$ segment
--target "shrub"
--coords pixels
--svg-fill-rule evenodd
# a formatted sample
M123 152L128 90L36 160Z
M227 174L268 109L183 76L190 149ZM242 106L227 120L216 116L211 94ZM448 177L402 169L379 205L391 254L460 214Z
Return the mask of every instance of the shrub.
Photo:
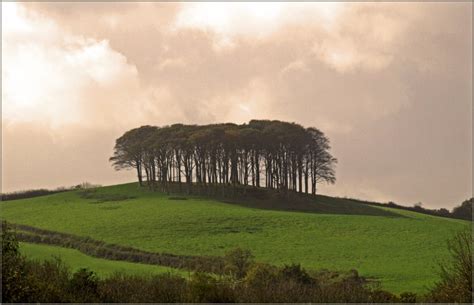
M252 266L247 273L244 279L243 283L248 287L255 287L259 289L263 289L268 286L273 282L274 282L277 276L278 269L276 267L266 264L261 263L257 263Z
M2 302L9 303L19 302L27 299L31 293L31 288L27 280L27 275L25 259L20 254L18 248L18 242L15 235L9 225L3 220L1 227L2 248L1 267L2 298Z
M473 301L472 282L472 235L470 231L464 231L456 234L454 238L448 241L448 248L451 254L451 261L440 265L440 271L441 279L430 292L428 298L434 302L445 302L470 303Z
M404 292L400 294L400 302L403 303L416 303L417 301L417 295L413 293L409 292Z
M290 265L285 265L279 272L280 277L284 280L292 280L298 283L303 284L310 284L314 283L314 281L309 275L301 266L300 264L294 264Z
M232 276L238 279L242 279L246 274L249 268L253 263L254 257L249 250L242 249L238 247L226 253L224 259L225 266L225 270Z
M31 289L32 294L28 300L30 302L36 302L53 303L70 301L70 295L68 291L68 286L70 275L70 273L68 269L60 259L57 258L41 262L37 261L27 261L27 279Z
M148 278L143 276L131 275L126 275L121 273L117 273L99 282L98 289L99 295L102 302L111 303L131 303L150 302L147 298L147 288Z
M185 279L177 275L168 273L157 275L152 277L150 283L150 288L147 290L151 297L150 302L170 303L183 302L185 301L186 281Z
M252 266L248 271L243 281L239 287L239 302L275 302L275 291L278 279L278 268L267 264L257 263Z
M185 302L187 294L187 283L185 279L179 276L168 273L157 275L150 277L146 276L128 275L117 273L104 280L99 282L99 294L102 302L115 303L149 303L153 302L158 303L168 303Z
M235 297L232 289L228 283L224 282L219 282L211 276L200 272L195 272L191 277L188 283L188 302L201 303L201 302L212 303L222 302L226 303L235 302Z
M71 296L71 301L79 303L90 303L98 301L98 280L97 276L94 272L89 270L85 268L82 268L73 274L72 278L69 282L69 289Z

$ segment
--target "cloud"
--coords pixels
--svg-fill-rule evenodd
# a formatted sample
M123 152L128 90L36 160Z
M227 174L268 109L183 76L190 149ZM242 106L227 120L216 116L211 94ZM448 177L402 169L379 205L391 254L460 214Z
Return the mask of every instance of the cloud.
M407 25L413 21L413 15L416 10L413 10L413 5L409 7L402 3L392 4L385 4L366 3L349 6L339 17L340 22L335 23L331 31L321 41L317 41L314 45L313 50L321 59L341 73L353 71L356 69L361 69L378 70L386 68L397 54L397 43L405 34L407 29Z
M113 113L106 109L120 103L125 108L136 108L132 100L124 100L131 95L140 94L136 68L128 63L126 57L112 49L107 40L96 40L66 33L54 22L36 13L25 10L22 6L15 3L2 3L2 14L4 14L2 36L2 58L3 62L2 73L4 89L2 93L4 119L8 121L25 121L50 122L52 126L60 126L73 123L90 124L97 121L97 111L89 111L92 109L101 111L100 117ZM107 118L115 121L120 118ZM119 87L121 92L117 93Z
M456 204L472 192L470 169L472 81L471 4L415 3L125 3L38 3L3 3L2 35L4 120L2 126L8 135L4 144L10 148L5 162L17 166L8 165L7 179L11 189L21 187L21 178L30 176L28 185L33 185L37 177L31 173L40 168L22 164L18 150L37 150L40 143L27 141L27 128L35 128L51 151L61 151L59 166L67 170L68 182L90 176L67 165L71 159L78 164L95 164L101 181L114 181L117 176L104 161L111 152L114 138L130 128L145 124L163 125L179 122L201 124L226 121L243 122L254 118L281 119L321 128L331 139L335 156L339 159L337 185L320 187L325 193L413 203L419 201L437 206ZM82 157L71 149L61 147L85 146L90 151ZM27 157L42 164L48 160L32 155ZM100 157L90 157L95 144ZM82 134L91 140L79 139L75 134Z

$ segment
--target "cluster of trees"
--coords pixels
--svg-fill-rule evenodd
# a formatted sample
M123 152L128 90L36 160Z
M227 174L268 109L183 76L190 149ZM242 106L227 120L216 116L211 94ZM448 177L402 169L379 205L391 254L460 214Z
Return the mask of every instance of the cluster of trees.
M174 182L186 184L190 192L192 182L202 185L251 185L255 187L265 187L272 189L316 194L317 184L321 182L335 183L335 165L338 161L330 153L329 139L317 128L305 128L298 124L272 120L253 120L246 124L238 125L233 123L205 125L190 125L176 124L164 127L144 126L130 130L116 140L113 156L109 159L117 170L135 168L140 185L144 185L145 179L148 186L153 189L160 184L165 191L169 183Z

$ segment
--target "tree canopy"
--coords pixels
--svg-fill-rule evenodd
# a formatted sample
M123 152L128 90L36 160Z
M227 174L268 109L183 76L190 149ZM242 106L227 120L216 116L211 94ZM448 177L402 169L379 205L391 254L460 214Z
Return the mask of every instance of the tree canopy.
M298 124L272 120L252 120L248 123L240 125L230 123L203 125L191 125L177 124L162 127L144 126L130 130L116 140L113 156L109 159L117 170L134 168L140 185L144 185L144 179L151 189L160 184L165 190L170 182L175 182L191 186L192 182L202 185L216 184L229 185L248 185L295 192L316 193L318 183L335 183L335 165L338 160L331 155L329 139L315 127L305 128Z

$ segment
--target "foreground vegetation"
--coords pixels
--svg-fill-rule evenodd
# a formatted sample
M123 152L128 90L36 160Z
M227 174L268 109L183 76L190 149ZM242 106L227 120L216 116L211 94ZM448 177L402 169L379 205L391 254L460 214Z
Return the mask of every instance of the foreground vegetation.
M85 193L81 190L28 199L1 202L2 218L11 222L78 236L153 253L168 253L179 256L219 257L236 246L251 250L257 261L280 266L297 263L308 270L328 269L338 271L357 269L361 275L367 278L380 280L383 289L396 293L407 291L422 293L439 278L436 269L438 261L449 255L444 242L458 231L470 226L466 221L435 217L407 211L371 206L345 199L317 196L302 202L268 199L247 199L240 201L231 198L218 200L203 196L168 195L158 192L152 192L135 184L127 184L95 189Z
M376 283L369 282L354 270L348 273L328 272L311 273L295 264L280 267L254 262L252 254L248 251L237 248L224 256L226 274L219 277L197 272L192 274L190 278L184 278L176 274L166 274L146 276L128 275L116 273L106 278L99 278L95 272L83 268L73 273L59 260L41 262L26 260L19 252L18 243L15 236L3 222L2 227L2 302L191 302L362 302L366 303L403 302L472 302L472 270L472 237L470 232L459 233L449 244L453 255L449 263L442 266L442 280L424 296L407 292L397 295L382 290Z

